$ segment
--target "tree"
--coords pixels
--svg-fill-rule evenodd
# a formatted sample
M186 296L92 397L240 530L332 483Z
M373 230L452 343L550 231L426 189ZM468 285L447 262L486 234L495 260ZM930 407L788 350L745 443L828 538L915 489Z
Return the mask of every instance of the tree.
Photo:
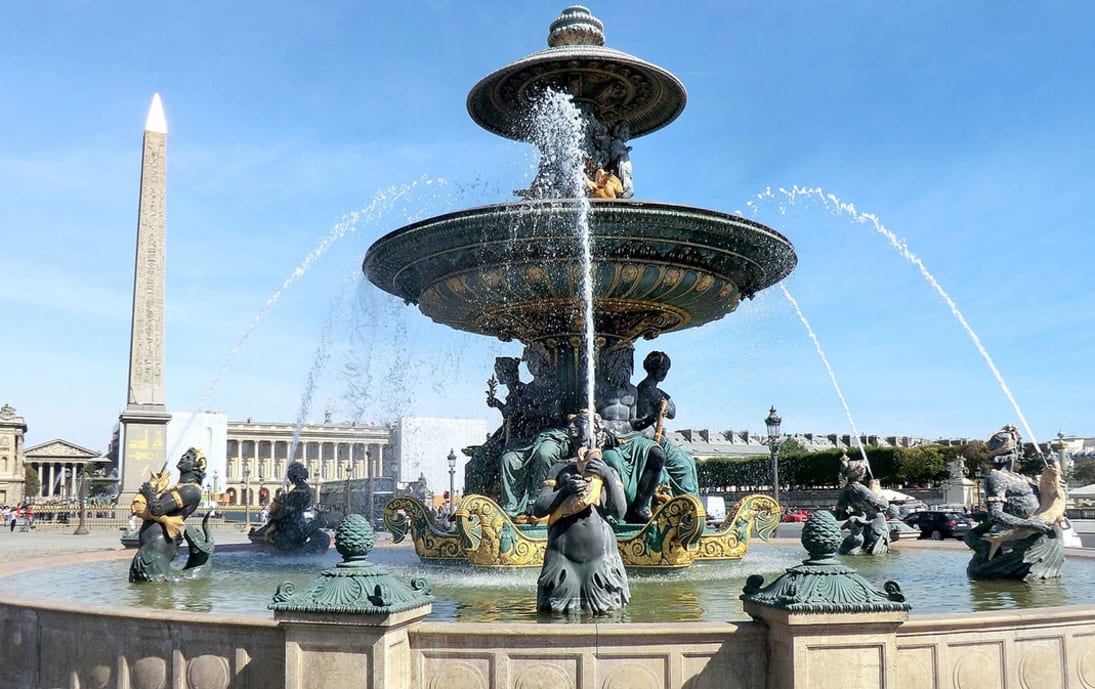
M1089 460L1075 463L1072 473L1073 479L1085 485L1095 483L1095 461Z
M24 499L30 496L38 495L41 491L41 483L38 475L34 468L25 464L24 477Z

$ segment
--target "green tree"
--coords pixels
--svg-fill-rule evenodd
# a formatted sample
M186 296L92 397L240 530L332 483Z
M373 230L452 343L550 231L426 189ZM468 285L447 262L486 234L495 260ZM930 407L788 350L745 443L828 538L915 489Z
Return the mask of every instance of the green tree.
M38 495L41 491L41 483L37 473L30 465L25 465L24 476L24 496L29 496Z
M1095 483L1095 461L1089 460L1088 461L1078 462L1074 464L1072 475L1074 480L1085 485Z

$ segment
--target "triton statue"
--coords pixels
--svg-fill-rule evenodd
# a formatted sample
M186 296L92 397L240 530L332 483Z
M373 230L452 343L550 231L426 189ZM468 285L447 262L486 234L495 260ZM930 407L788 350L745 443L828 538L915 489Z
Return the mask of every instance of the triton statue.
M171 566L184 535L189 547L189 555L183 570L195 568L207 562L213 550L214 544L208 526L209 513L202 519L202 529L184 525L184 520L196 511L202 498L202 483L205 477L206 459L199 449L191 447L180 458L177 465L180 474L178 483L168 488L169 472L166 465L143 484L131 503L131 513L142 521L138 535L139 548L132 561L129 574L129 582L164 581L178 576Z
M1057 460L1048 460L1038 482L1014 471L1014 463L1021 455L1023 446L1017 428L1007 424L987 441L992 469L984 483L988 512L981 515L982 522L966 535L965 542L975 552L966 570L973 579L1042 579L1059 577L1064 557L1061 529L1057 522L1063 516L1066 497L1062 475Z
M586 409L573 418L568 429L577 457L554 467L552 477L546 480L534 506L534 515L548 518L548 540L538 584L537 607L541 611L574 613L580 611L601 614L626 606L630 596L626 575L613 530L605 517L617 520L623 516L625 509L623 485L617 472L603 458L600 446L608 441L598 415L591 417Z

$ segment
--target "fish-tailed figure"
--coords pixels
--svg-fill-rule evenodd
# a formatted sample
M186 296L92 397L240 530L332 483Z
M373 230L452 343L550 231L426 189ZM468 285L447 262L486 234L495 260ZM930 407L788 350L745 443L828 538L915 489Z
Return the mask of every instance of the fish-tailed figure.
M606 518L617 520L623 517L626 507L622 483L616 470L604 461L600 447L606 439L597 416L583 412L576 416L569 428L576 457L564 464L556 465L537 498L534 508L537 517L548 517L548 540L538 584L537 607L544 612L571 613L586 612L599 615L624 607L630 598L628 582L613 530ZM600 440L590 444L590 437Z
M200 449L191 447L178 460L179 482L168 488L169 474L166 465L143 484L131 503L131 514L142 520L138 535L139 548L131 563L129 582L160 581L177 578L180 573L171 566L185 535L189 548L189 556L182 570L194 569L206 563L211 555L214 545L208 526L209 512L203 519L201 529L185 525L185 519L195 512L200 505L206 468L206 460Z
M974 579L1041 579L1058 577L1064 558L1063 542L1059 522L1064 515L1066 494L1060 468L1056 460L1049 460L1037 482L1014 471L1014 463L1022 451L1022 443L1017 428L1009 425L994 434L987 443L993 468L985 481L987 512L981 516L982 522L967 534L964 541L975 552L966 571Z

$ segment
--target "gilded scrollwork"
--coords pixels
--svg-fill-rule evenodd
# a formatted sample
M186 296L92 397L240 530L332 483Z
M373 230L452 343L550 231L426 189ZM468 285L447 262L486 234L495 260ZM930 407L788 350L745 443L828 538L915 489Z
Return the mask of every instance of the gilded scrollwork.
M382 518L386 527L393 535L393 541L399 543L410 534L418 556L425 560L460 560L466 557L459 535L441 530L436 524L422 503L410 496L398 496L389 501L383 511Z
M704 534L699 542L698 560L726 560L741 559L748 549L751 534L754 529L761 540L767 540L779 524L781 515L781 509L778 503L769 496L756 494L744 497L729 512L727 517L715 533Z

